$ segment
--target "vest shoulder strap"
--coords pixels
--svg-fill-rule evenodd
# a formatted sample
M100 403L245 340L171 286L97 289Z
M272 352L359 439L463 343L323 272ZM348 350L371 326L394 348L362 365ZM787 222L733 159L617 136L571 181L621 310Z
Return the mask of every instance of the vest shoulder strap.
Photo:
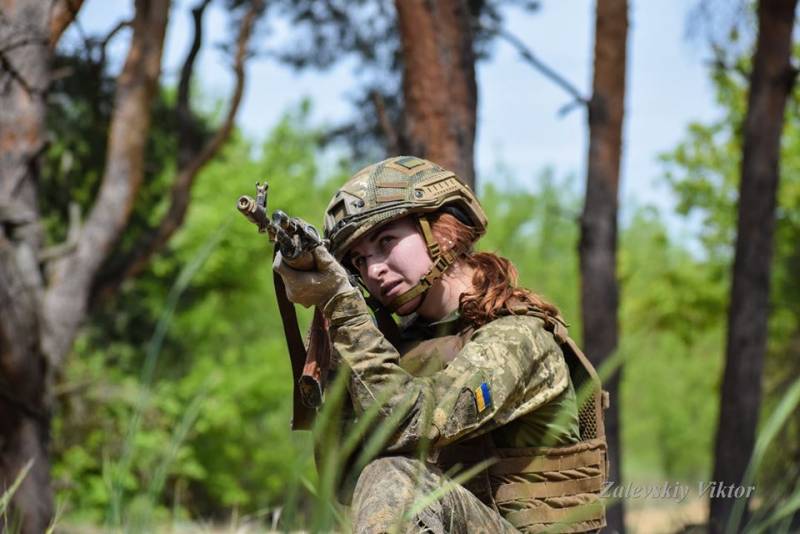
M546 329L550 332L562 349L578 399L580 431L583 440L605 437L603 418L603 411L609 407L610 401L608 392L603 390L600 379L593 365L568 333L568 325L560 315L554 316L535 306L523 302L515 301L508 305L509 311L515 315L524 315L536 317L543 321Z

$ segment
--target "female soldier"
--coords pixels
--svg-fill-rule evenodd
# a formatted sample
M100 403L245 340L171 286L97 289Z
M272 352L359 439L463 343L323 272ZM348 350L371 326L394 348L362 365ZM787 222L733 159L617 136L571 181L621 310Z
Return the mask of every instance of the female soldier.
M359 476L353 498L353 520L355 532L385 532L397 527L414 499L446 484L450 467L494 459L494 464L464 486L457 486L402 527L429 532L533 532L548 528L563 532L595 531L605 524L600 494L607 467L599 385L594 371L568 336L556 308L526 289L516 287L516 271L509 261L490 253L474 253L472 245L486 230L487 219L472 191L452 173L426 160L408 156L387 159L357 172L337 193L326 211L325 232L331 246L315 248L316 271L295 271L277 256L273 267L282 277L291 301L321 308L329 324L328 333L335 358L350 369L349 394L357 415L379 401L382 416L396 415L401 422L380 457L366 466ZM342 263L354 273L377 306L409 318L399 336L376 325L361 291L353 286ZM588 383L586 399L578 405L572 380Z

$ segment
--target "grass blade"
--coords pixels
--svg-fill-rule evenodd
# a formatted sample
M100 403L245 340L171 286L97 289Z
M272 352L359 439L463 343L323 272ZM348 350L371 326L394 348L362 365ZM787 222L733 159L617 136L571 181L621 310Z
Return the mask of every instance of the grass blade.
M198 252L184 267L179 274L168 295L165 307L150 341L147 346L141 381L141 392L127 430L120 460L112 463L109 520L112 525L118 526L122 524L123 479L132 466L134 452L134 440L139 431L144 410L150 395L150 387L158 358L167 332L179 300L192 279L221 241L232 219L230 219L215 231Z
M0 515L5 515L12 499L14 495L32 467L34 463L34 459L32 457L22 468L12 484L0 497Z
M767 449L783 427L787 419L794 413L800 401L800 379L797 379L783 397L775 410L769 418L758 435L751 459L742 482L742 486L750 486L764 458ZM727 525L726 532L738 532L746 503L746 499L737 499Z

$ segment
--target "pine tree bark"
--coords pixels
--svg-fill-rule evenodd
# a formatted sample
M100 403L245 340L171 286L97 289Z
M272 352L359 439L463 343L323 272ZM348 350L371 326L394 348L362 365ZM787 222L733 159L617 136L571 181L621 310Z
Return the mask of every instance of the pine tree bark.
M584 349L594 365L598 366L608 359L617 348L619 292L616 274L618 192L625 90L628 17L627 0L597 0L594 51L593 93L589 105L589 129L590 133L585 203L581 219L581 233L579 247L581 278L581 307ZM604 385L611 397L611 406L605 413L606 436L608 441L611 470L609 476L616 484L621 481L620 459L621 455L619 424L619 385L622 372L620 368L612 374ZM624 516L623 503L619 502L607 510L608 532L624 532Z
M758 35L750 81L747 112L744 126L736 244L726 347L726 362L723 380L719 421L716 438L713 480L728 485L741 483L754 447L761 397L761 383L764 357L766 350L770 276L779 170L780 140L786 103L796 77L796 71L791 66L792 30L798 0L760 0L758 6ZM712 498L710 504L710 532L724 532L736 499Z
M110 129L106 168L98 197L83 227L71 229L77 243L49 264L47 281L42 274L45 254L36 195L39 176L38 159L45 147L45 97L49 84L51 51L66 23L50 19L58 14L55 3L38 0L4 0L0 25L0 110L0 233L0 418L0 494L14 482L31 459L34 464L13 497L11 515L24 533L44 533L53 516L47 450L51 406L50 389L53 372L59 368L71 347L79 325L85 319L91 281L123 229L142 176L143 150L149 127L150 103L157 87L169 0L137 0L131 47L118 83ZM72 16L81 2L64 0L70 5Z
M425 0L395 0L403 57L403 91L407 121L407 134L413 154L427 158L455 172L474 189L475 182L474 159L474 145L476 125L477 88L475 76L475 58L469 6L465 0L440 0L436 2Z
M0 14L0 184L0 495L22 474L29 461L33 464L13 497L8 519L18 522L23 533L45 532L53 512L47 451L49 419L45 396L46 359L39 344L38 317L43 281L38 269L37 255L43 243L36 192L39 155L45 147L44 124L46 108L45 97L49 83L50 3L37 0L3 1Z

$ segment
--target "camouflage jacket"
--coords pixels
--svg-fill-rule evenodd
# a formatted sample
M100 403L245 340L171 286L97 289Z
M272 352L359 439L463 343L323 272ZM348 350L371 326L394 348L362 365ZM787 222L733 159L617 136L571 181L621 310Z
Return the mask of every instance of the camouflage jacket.
M561 445L579 440L575 394L561 349L539 318L528 316L504 316L475 330L452 360L440 369L427 373L402 360L401 354L379 331L361 294L355 291L338 295L326 305L324 312L330 323L329 333L335 357L351 370L349 392L356 416L378 401L384 416L401 414L399 427L386 447L388 453L413 451L424 439L437 448L492 432L500 447L525 447ZM417 328L407 333L406 340L453 334L459 329L459 321L446 321L434 329Z

